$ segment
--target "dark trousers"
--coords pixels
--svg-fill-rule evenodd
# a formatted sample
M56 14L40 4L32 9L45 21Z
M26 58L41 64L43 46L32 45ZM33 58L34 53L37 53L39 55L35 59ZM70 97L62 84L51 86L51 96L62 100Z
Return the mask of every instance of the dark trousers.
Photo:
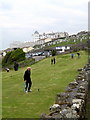
M28 88L28 92L30 90L32 83L31 81L27 81L26 83L25 81L25 90L26 92Z

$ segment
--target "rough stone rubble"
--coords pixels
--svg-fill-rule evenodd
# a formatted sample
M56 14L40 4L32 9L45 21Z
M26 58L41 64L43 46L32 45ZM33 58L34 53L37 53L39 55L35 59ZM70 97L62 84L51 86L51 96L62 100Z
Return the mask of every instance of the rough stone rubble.
M55 104L53 105L49 108L50 112L50 114L49 115L43 114L42 113L41 118L59 118L63 119L66 118L81 119L85 118L85 115L86 109L85 109L87 97L88 91L88 87L90 83L89 82L90 70L90 66L88 63L84 68L80 69L78 69L79 73L79 74L74 81L69 84L66 89L64 93L58 93L56 96Z

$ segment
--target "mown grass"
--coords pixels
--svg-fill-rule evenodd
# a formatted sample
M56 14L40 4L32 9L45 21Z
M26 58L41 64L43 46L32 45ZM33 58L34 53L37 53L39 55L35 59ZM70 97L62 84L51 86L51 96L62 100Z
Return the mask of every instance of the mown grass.
M72 60L70 54L56 56L56 63L55 65L51 65L50 60L51 62L51 57L49 58L44 59L41 61L31 66L32 70L31 76L33 84L32 87L32 92L27 94L25 93L24 92L24 85L23 76L24 72L26 69L26 67L18 69L20 70L18 71L11 70L9 73L5 72L6 71L2 72L2 85L3 83L2 90L2 114L3 118L39 118L42 113L49 113L49 107L55 102L55 98L56 94L64 91L66 87L70 82L74 80L78 73L77 70L78 68L82 68L87 62L87 54L83 51L81 51L81 57L78 59L76 55ZM39 88L39 92L38 90Z

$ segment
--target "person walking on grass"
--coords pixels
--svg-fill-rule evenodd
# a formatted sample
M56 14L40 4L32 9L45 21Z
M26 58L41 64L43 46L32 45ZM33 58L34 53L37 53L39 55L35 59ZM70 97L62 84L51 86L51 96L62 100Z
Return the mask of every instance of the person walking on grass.
M72 60L74 57L74 53L72 53L71 56Z
M19 64L15 61L14 64L14 70L17 71L18 71Z
M55 57L54 56L54 58L53 60L55 65L56 61Z
M78 51L77 56L78 54L78 58L80 58L80 53Z
M51 59L51 64L53 64L53 59Z
M56 62L56 61L55 57L51 59L51 64L55 64Z
M31 92L32 91L31 88L32 83L30 75L31 75L31 69L32 68L28 67L24 74L25 87L24 91L27 92Z

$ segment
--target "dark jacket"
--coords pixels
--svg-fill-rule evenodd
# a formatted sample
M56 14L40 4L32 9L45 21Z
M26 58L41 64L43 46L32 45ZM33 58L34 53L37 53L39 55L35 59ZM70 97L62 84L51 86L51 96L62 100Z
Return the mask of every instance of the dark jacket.
M27 80L27 82L31 81L30 75L31 73L31 71L26 70L24 74L24 81Z
M14 65L14 70L17 71L18 71L19 64L15 62Z

